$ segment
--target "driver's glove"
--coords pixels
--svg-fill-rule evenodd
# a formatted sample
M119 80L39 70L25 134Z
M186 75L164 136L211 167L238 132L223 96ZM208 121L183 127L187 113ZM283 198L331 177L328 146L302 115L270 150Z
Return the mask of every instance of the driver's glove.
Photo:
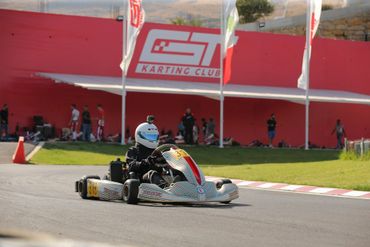
M148 160L148 164L152 166L154 166L156 163L156 157L152 156L150 156L146 159Z
M165 158L162 156L161 157L157 157L155 160L156 164L165 164L166 162Z

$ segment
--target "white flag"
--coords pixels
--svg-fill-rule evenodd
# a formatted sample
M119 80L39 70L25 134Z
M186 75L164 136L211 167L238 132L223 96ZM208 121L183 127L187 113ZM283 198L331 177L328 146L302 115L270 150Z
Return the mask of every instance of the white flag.
M231 64L233 53L233 48L236 44L239 37L235 36L235 31L236 27L239 22L239 16L238 11L236 5L236 0L226 0L226 4L224 6L224 25L223 27L225 36L223 56L225 60L224 63L225 64L224 69L224 83L228 83L230 81L231 75Z
M237 42L237 38L235 35L235 31L236 27L239 22L239 16L238 11L236 5L236 0L226 0L224 16L225 20L224 21L225 41L225 45L224 56L226 55L228 49L234 46Z
M123 70L126 75L134 52L137 38L143 25L145 21L145 12L142 6L142 0L128 0L127 19L127 27L125 37L125 42L127 42L126 47L126 53L124 58L120 65L121 69Z
M306 36L309 38L310 54L308 54L308 52L307 41L305 48L303 57L302 68L302 73L299 78L298 81L298 88L302 89L307 90L308 86L307 84L309 71L307 71L307 56L309 56L308 61L310 60L311 56L311 49L312 41L317 31L319 24L321 15L322 1L323 0L306 0L309 1L307 12L309 16L309 21L307 24L306 32L309 32L309 36Z

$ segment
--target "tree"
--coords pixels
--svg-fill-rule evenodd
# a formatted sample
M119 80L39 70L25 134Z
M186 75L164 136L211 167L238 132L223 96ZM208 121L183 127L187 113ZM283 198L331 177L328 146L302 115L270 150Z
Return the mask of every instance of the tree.
M193 18L191 15L188 20L185 19L181 17L177 17L174 19L172 19L170 20L172 24L177 25L181 25L192 26L201 27L203 24L202 20L201 20L197 18Z
M171 19L171 23L175 25L186 25L187 22L184 18L180 17L176 17L175 19Z
M191 19L188 21L188 25L197 27L201 27L203 24L203 22L199 19Z
M333 6L329 4L323 4L322 7L322 11L332 10L333 8Z
M240 22L243 23L247 23L254 22L260 18L269 14L273 12L274 10L274 6L267 0L237 0L237 6L240 17Z

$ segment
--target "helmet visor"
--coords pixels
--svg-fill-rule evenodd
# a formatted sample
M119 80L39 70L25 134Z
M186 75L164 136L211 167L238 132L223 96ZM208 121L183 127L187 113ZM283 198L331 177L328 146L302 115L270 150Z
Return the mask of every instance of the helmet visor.
M151 141L158 141L159 137L159 135L155 133L148 133L139 131L138 134L140 137L146 140Z

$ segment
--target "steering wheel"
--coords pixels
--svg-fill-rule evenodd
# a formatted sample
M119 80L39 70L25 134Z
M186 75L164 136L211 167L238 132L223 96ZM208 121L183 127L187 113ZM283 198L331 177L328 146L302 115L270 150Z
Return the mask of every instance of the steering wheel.
M151 155L157 159L160 162L155 165L162 168L164 168L168 166L168 165L165 160L162 154L163 152L168 151L172 148L175 149L179 148L175 145L171 144L164 144L158 147L153 151Z
M166 151L168 151L172 148L174 149L178 149L178 147L176 145L172 144L164 144L158 147L152 152L152 156L157 157L162 157L162 153Z

